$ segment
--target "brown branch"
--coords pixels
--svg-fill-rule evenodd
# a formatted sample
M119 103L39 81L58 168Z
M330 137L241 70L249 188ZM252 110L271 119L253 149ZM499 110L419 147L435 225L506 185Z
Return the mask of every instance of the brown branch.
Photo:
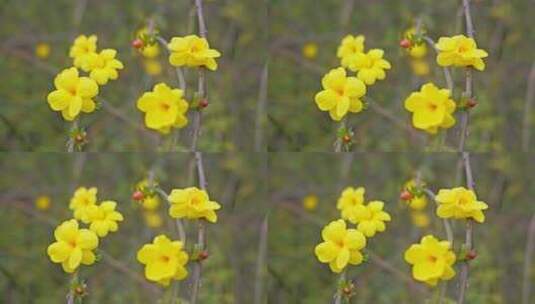
M533 115L532 110L533 103L535 99L535 62L533 62L528 78L527 83L527 88L525 101L522 134L522 148L524 152L528 152L529 148L531 128L530 121Z
M202 260L197 260L193 266L192 283L192 288L190 302L192 304L196 304L198 299L199 290L202 271ZM195 163L197 168L199 188L206 191L207 185L201 152L194 152ZM196 245L199 251L200 252L204 251L206 247L205 227L203 220L198 220L197 243Z
M533 254L535 250L535 213L531 218L528 228L524 261L524 270L522 288L522 304L529 304L530 300L531 287L533 286L533 282L530 278L532 270L531 266L532 262Z

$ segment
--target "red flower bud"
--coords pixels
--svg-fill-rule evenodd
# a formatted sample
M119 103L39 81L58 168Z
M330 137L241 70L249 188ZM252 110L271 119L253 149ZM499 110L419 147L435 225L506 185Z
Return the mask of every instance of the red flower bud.
M347 135L344 135L342 139L344 143L349 143L351 141L351 137L350 136L346 134Z
M138 38L136 38L136 39L132 41L132 47L137 48L135 49L139 49L142 48L144 44L142 40Z
M144 196L143 192L142 192L138 190L134 192L132 196L132 199L136 201L139 201L143 200Z
M207 99L203 99L199 101L199 108L201 108L202 109L207 107L208 105L208 101Z
M403 190L400 195L400 199L406 201L411 200L413 196L412 195L409 191L405 190Z
M468 251L465 256L466 260L472 260L476 258L477 256L477 252L473 249L469 251Z
M207 251L201 251L198 255L198 260L201 261L202 261L208 258L209 255Z
M411 46L411 41L409 39L405 38L401 40L399 44L401 46L399 47L406 48L410 48Z
M466 102L466 107L468 108L472 108L476 106L477 105L477 101L476 101L473 99L468 99Z

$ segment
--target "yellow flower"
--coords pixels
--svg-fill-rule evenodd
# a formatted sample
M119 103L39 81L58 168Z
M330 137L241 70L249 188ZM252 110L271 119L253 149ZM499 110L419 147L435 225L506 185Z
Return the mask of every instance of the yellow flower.
M159 283L165 286L168 286L172 280L182 280L186 277L188 273L185 266L188 261L188 255L184 250L184 244L180 241L171 241L166 235L160 235L155 237L152 244L145 244L137 253L137 259L141 264L145 265L145 276L148 280Z
M53 111L61 111L62 115L65 120L72 121L78 116L80 112L89 113L93 112L95 109L95 103L92 99L98 94L99 90L97 83L93 80L87 77L79 77L79 71L75 68L64 69L55 79L54 82L56 90L47 95L47 100L49 105Z
M98 53L94 53L87 56L87 62L88 72L90 72L90 78L96 81L99 85L103 85L107 84L109 80L116 80L118 77L118 70L123 69L124 67L121 61L115 58L117 53L117 51L113 49L105 49Z
M318 49L318 47L316 43L310 42L308 43L307 43L303 46L302 51L303 56L308 59L313 59L317 57Z
M441 66L451 66L464 67L471 66L478 70L483 71L485 68L485 64L482 58L488 57L488 53L482 49L478 49L475 40L462 35L458 35L451 37L441 37L436 45L438 51L437 62Z
M415 27L411 27L404 33L404 37L408 39L414 43L411 43L411 47L407 50L410 56L417 59L423 58L427 53L427 46L426 44L422 42L418 43L415 43L414 35L416 35L416 29ZM421 30L422 34L426 32L425 31Z
M148 212L144 212L143 215L146 225L151 228L158 228L162 226L163 222L162 218L161 217L157 212L151 211L146 211Z
M210 49L208 42L205 38L201 38L195 35L190 35L183 37L174 37L168 45L168 47L171 53L169 60L170 64L177 67L185 66L188 67L199 67L203 66L214 72L217 68L217 63L215 59L221 56L220 52L214 49Z
M304 209L311 211L315 210L317 208L318 202L318 198L316 195L310 194L312 195L308 195L303 198L303 205Z
M345 69L340 67L332 70L322 78L322 82L323 90L315 95L315 101L318 107L322 111L329 111L330 116L334 121L339 121L349 112L357 113L363 110L363 104L360 98L366 94L366 87L363 82L355 77L346 77L346 73Z
M427 198L424 193L420 194L415 193L416 182L413 178L412 180L410 180L404 185L404 189L408 191L412 194L412 198L406 201L407 204L411 209L416 210L422 210L427 206L428 202ZM420 186L425 186L422 182Z
M37 209L42 210L47 210L49 209L51 205L51 198L45 195L42 195L38 197L37 198L35 201L35 205Z
M96 204L97 198L97 188L93 187L91 188L79 187L75 192L73 196L70 201L69 209L74 210L74 218L81 221L85 223L89 223L89 218L88 211L90 207Z
M372 237L378 232L382 232L386 230L385 222L392 220L390 216L387 212L383 211L384 205L383 201L372 201L365 205L358 205L355 209L355 216L351 222L355 224L358 223L357 229L363 233L367 237Z
M341 65L345 67L345 61L352 56L356 54L362 53L364 51L364 47L365 37L361 35L356 36L348 35L343 38L340 45L337 50L337 57L341 59Z
M144 44L140 51L143 56L150 59L157 57L160 53L160 48L158 44L157 43L154 43L150 44ZM136 37L143 40L148 40L146 39L145 39L148 34L149 36L149 32L147 27L145 27L136 32Z
M357 53L353 55L342 61L342 66L345 67L354 72L358 71L357 75L358 79L362 80L366 85L373 85L377 80L381 80L385 79L386 75L385 70L391 69L391 64L387 60L383 59L384 51L380 49L372 49L365 53Z
M61 263L64 271L70 273L74 272L81 264L90 265L94 263L96 259L95 255L93 251L98 245L98 238L95 233L87 229L79 229L77 221L73 219L60 224L55 230L54 235L56 241L47 247L47 253L53 263Z
M341 210L341 215L342 219L345 219L353 223L357 222L356 221L356 212L364 203L364 199L365 189L362 187L355 188L351 187L346 187L348 188L344 189L340 197L337 202L337 209Z
M137 108L146 114L145 117L145 123L148 128L160 131L165 134L169 132L172 127L177 128L183 128L188 122L186 115L188 108L188 104L184 99L184 92L179 89L174 89L168 86L164 83L159 83L154 86L153 91L144 93L142 97L137 100Z
M147 189L149 185L148 186L148 181L149 180L145 179L139 182L138 182L136 186L136 190L138 190L144 193L146 193L145 194L142 201L141 201L143 209L150 211L152 211L158 208L160 204L160 199L158 195L156 194L150 195L152 194L147 194L148 190Z
M93 35L88 37L84 35L79 35L75 40L73 44L70 49L69 56L74 59L74 66L83 70L87 72L89 71L89 64L90 58L92 54L96 53L97 47L97 36Z
M157 60L148 59L143 61L143 66L146 73L152 76L156 76L161 75L162 71L162 66L158 60Z
M117 222L124 219L122 214L115 210L116 206L116 202L112 201L105 201L97 205L92 205L88 207L87 213L90 225L89 229L94 232L100 237L104 237L110 232L114 232L118 230L118 226Z
M363 256L360 251L362 249L366 246L366 239L362 233L355 229L346 229L346 225L345 221L340 219L340 220L333 221L323 228L322 233L322 238L324 241L315 247L315 254L320 262L324 263L328 263L331 270L336 273L340 273L348 264L357 265L361 264L363 261Z
M430 220L428 216L425 212L418 211L415 211L411 212L411 218L412 222L416 227L423 228L428 227L430 223Z
M488 206L485 202L477 200L476 194L471 190L461 187L457 187L452 189L441 189L436 196L435 199L439 205L436 212L438 217L445 218L453 218L458 219L467 218L471 218L480 223L484 223L485 217L482 210L486 210Z
M412 274L415 279L433 286L437 284L439 280L449 280L455 276L455 270L451 267L455 263L456 257L452 251L450 242L446 241L440 241L430 234L422 238L420 243L411 245L407 251L405 251L404 258L406 262L412 265Z
M452 115L455 110L456 106L455 102L450 97L450 91L446 89L440 89L432 83L428 83L423 85L419 92L413 92L404 102L405 107L408 111L413 113L412 122L415 128L421 129L432 134L436 134L439 128L451 128L455 123L455 119Z
M204 190L199 189L195 187L190 187L183 189L173 189L168 198L171 205L169 212L170 216L174 218L199 219L203 218L210 222L215 223L217 220L217 215L215 211L222 207L216 202L209 199L208 193Z
M42 59L46 59L49 57L51 50L50 44L42 42L37 44L35 50L35 54L38 58Z
M429 64L424 60L418 60L414 59L416 60L411 60L410 63L413 73L418 76L425 76L429 74L430 70Z

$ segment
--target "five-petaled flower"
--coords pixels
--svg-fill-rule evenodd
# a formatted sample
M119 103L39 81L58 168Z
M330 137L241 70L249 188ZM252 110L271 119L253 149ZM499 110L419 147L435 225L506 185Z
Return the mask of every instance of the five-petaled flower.
M476 48L478 47L474 39L461 35L457 35L452 37L441 37L436 45L438 52L436 60L439 65L444 67L449 66L466 67L470 66L480 71L485 70L485 64L483 59L489 55L485 50Z
M351 223L358 224L357 229L363 233L367 237L373 237L377 232L381 232L385 231L386 227L385 223L391 220L390 216L387 212L383 211L384 205L383 201L372 201L364 205L360 205L356 207L354 213L354 217L348 218Z
M71 121L75 119L81 112L90 113L95 110L95 103L93 99L98 93L99 89L97 84L93 79L86 77L79 77L78 69L74 68L65 69L56 76L54 82L56 90L47 95L47 100L49 105L53 111L61 111L62 115L65 120Z
M315 247L315 254L320 262L324 263L328 263L331 270L336 273L340 273L348 264L357 265L361 264L363 262L364 258L360 250L366 246L366 239L362 233L355 229L347 229L345 221L341 219L339 220L333 221L323 228L322 235L323 242L319 244Z
M478 201L474 191L461 187L458 187L450 189L440 189L434 200L438 203L438 207L436 211L437 216L444 218L453 218L458 219L467 218L471 218L480 223L484 222L485 218L483 211L487 209L488 205L482 201Z
M81 221L85 223L89 223L89 218L88 211L90 207L95 205L97 201L97 188L95 187L88 188L84 187L79 187L75 192L73 196L70 201L69 209L73 210L74 214L74 218Z
M97 248L99 240L95 233L87 229L79 229L78 223L76 220L72 219L61 224L55 229L54 234L56 241L47 247L47 253L53 263L61 263L64 271L68 273L74 272L81 264L90 265L94 263L96 259L93 250Z
M105 49L98 53L94 53L88 56L88 66L90 73L90 78L96 81L99 85L103 85L107 84L109 80L116 80L118 77L118 70L123 69L124 67L121 61L115 58L117 53L117 51L113 49Z
M405 261L412 265L412 274L415 279L433 286L437 284L439 280L449 280L455 276L455 271L452 266L456 262L456 257L451 248L450 242L446 241L441 241L431 235L427 235L422 238L420 243L411 245L405 252L404 257Z
M141 263L145 265L145 276L148 280L156 282L166 286L170 284L171 280L180 280L185 279L188 273L185 266L188 261L188 255L184 250L184 244L180 241L173 241L164 235L159 235L154 238L153 243L144 245L137 253L137 260Z
M455 123L455 119L452 115L456 108L456 104L450 97L451 92L447 89L440 89L432 83L427 83L422 86L420 92L413 92L404 102L405 107L408 111L413 113L412 122L415 128L421 129L432 134L436 134L439 128L451 128Z
M363 104L360 98L366 94L366 87L362 81L355 77L347 77L345 69L340 67L341 68L334 69L324 76L322 80L322 85L324 89L315 95L315 101L318 107L322 111L329 111L330 116L334 121L339 121L349 112L357 113L363 110Z
M357 72L357 77L367 85L373 85L377 80L381 80L385 79L386 75L385 70L391 69L391 64L387 60L383 59L384 51L380 49L372 49L365 53L357 53L351 56L347 57L347 59L343 61L342 66L343 66L354 72Z
M199 37L195 35L190 35L183 37L173 37L168 46L170 53L169 61L171 65L178 67L186 66L187 67L205 67L210 70L215 71L218 66L215 59L221 56L220 52L214 49L210 49L208 41L204 38Z
M143 197L141 200L141 204L143 208L144 209L148 211L153 211L158 208L160 204L160 200L159 196L155 193L151 193L151 189L149 189L149 181L146 179L142 180L136 184L136 190L141 191L142 194L143 192Z
M145 123L147 127L158 131L165 134L169 133L172 128L183 128L188 122L186 115L188 108L188 104L184 98L184 92L179 89L173 89L164 83L160 83L155 85L152 92L146 92L138 99L137 104L138 109L145 113Z
M403 189L407 191L412 195L409 199L405 201L408 206L412 209L417 210L422 210L427 206L428 202L427 198L424 193L416 189L424 184L420 182L421 185L417 185L419 184L413 179L412 179L405 183Z
M220 204L214 201L211 201L206 191L193 187L189 187L184 189L173 189L168 197L168 200L172 206L169 209L169 215L174 218L199 219L205 219L210 222L215 223L217 220L217 215L215 211L221 208Z
M341 212L341 218L352 221L354 224L356 216L356 212L364 203L364 199L365 189L362 187L355 188L351 187L346 187L343 191L340 197L337 202L337 207Z
M364 52L364 47L365 37L362 35L355 36L351 35L346 35L342 40L337 50L337 57L341 59L341 66L348 67L352 57L356 55L356 54L360 54Z
M87 208L87 212L88 218L90 224L89 229L94 232L100 237L104 237L110 232L114 232L118 230L118 226L117 222L123 221L123 215L116 210L116 202L112 201L105 201L97 205L92 205Z
M73 44L70 49L69 55L74 61L74 66L88 72L90 68L91 56L95 54L97 49L97 36L95 35L88 36L80 35L75 40Z

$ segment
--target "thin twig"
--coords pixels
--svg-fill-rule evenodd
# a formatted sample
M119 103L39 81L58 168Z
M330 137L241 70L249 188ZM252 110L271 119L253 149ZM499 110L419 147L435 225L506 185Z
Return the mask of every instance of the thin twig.
M255 134L255 152L262 152L262 148L264 132L266 105L267 101L268 85L268 63L266 62L263 67L260 79L259 92L258 100L257 104Z
M266 215L264 219L260 228L257 262L256 269L256 273L254 289L254 304L263 304L263 283L265 275L265 271L267 252L268 230L268 216Z
M535 249L535 213L531 218L528 228L524 261L524 270L522 288L522 304L529 304L530 300L531 287L533 286L533 280L530 280L532 271L532 267L531 267L533 256Z
M531 120L533 116L532 110L533 103L535 99L535 60L531 67L527 82L527 88L525 101L523 122L522 135L522 148L524 152L528 152L529 148L530 141L531 125Z

